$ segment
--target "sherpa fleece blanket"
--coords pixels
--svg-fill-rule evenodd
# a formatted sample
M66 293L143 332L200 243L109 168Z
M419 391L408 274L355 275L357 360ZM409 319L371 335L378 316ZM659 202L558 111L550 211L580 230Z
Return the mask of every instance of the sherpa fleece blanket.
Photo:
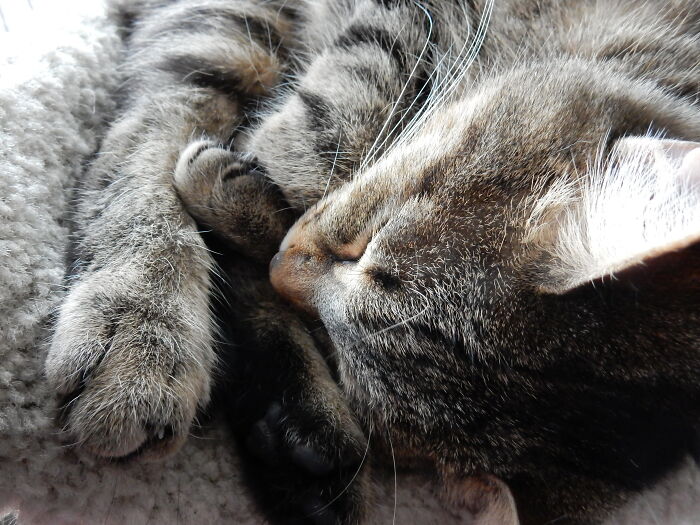
M100 136L113 111L112 93L118 81L116 69L122 54L121 43L101 1L80 2L78 10L72 2L53 2L52 10L37 14L30 31L19 34L0 34L0 524L19 523L24 525L97 524L256 524L265 523L242 482L235 453L225 427L215 420L195 431L182 451L161 464L98 465L81 456L60 440L53 419L54 398L43 380L43 363L47 347L50 316L63 295L64 254L69 234L64 223L72 188L86 161L98 148ZM690 460L682 469L620 511L610 524L662 524L675 525L700 523L700 471ZM440 504L429 479L400 474L396 480L391 475L377 479L376 501L369 522L373 524L456 524L458 519Z

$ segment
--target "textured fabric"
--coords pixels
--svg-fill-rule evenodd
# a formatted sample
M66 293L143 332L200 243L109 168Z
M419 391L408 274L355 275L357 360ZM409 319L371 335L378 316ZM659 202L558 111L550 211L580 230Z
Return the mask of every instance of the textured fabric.
M41 27L42 40L29 33L0 38L0 293L0 522L5 513L17 514L19 524L169 524L264 523L242 483L235 452L225 429L214 421L197 430L180 453L161 464L104 465L79 457L63 442L54 424L53 397L41 379L51 314L61 297L68 232L65 222L72 187L87 159L98 149L100 134L114 109L111 95L118 81L115 72L122 48L114 26L106 17L99 2L88 3L82 16L64 16L60 25L49 19ZM469 516L454 517L436 498L430 480L404 475L395 480L390 475L377 481L376 501L370 523L446 524L470 522ZM691 462L680 472L621 511L612 524L700 524L700 472Z

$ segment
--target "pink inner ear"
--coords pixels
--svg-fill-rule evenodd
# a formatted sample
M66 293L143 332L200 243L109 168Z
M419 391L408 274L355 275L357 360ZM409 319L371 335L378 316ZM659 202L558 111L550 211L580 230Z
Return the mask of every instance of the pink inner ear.
M700 143L696 142L664 139L642 138L638 144L642 150L647 150L659 161L668 163L679 178L686 178L689 180L700 179Z
M695 182L700 182L700 146L694 148L684 156L679 173L680 176Z
M700 142L656 138L650 137L624 137L617 142L616 149L619 154L630 159L637 159L643 163L647 163L651 166L655 166L659 173L667 173L675 178L695 183L700 182Z

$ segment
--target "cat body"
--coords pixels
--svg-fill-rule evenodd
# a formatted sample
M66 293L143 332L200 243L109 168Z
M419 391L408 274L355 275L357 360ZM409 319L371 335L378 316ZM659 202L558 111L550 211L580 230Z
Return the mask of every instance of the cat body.
M502 478L513 491L523 522L584 522L599 521L627 497L656 481L696 446L699 362L697 206L697 144L700 140L700 7L691 1L637 3L632 1L377 2L370 0L287 4L184 1L122 8L136 22L131 30L122 110L84 184L78 218L78 275L60 315L47 367L49 376L72 401L65 426L98 455L120 456L177 447L198 405L205 404L215 361L209 301L213 263L191 217L219 239L232 300L225 320L239 346L230 368L241 423L259 457L284 469L301 468L318 483L333 486L331 502L305 495L304 514L352 523L362 516L366 472L354 483L367 444L400 462L426 460L436 466L452 499L469 508L473 503L461 487L486 474ZM335 371L328 368L303 323L273 294L263 269L282 242L271 264L272 284L288 301L320 319L332 340Z

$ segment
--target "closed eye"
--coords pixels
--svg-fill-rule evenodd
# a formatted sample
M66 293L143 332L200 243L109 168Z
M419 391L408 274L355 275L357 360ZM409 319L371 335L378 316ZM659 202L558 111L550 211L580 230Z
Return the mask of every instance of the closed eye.
M361 235L350 243L347 243L329 250L335 262L342 263L356 263L361 259L365 252L370 240L370 235Z
M396 276L382 269L377 268L368 270L368 273L374 282L376 283L384 289L388 291L392 291L398 289L401 283L400 279Z

